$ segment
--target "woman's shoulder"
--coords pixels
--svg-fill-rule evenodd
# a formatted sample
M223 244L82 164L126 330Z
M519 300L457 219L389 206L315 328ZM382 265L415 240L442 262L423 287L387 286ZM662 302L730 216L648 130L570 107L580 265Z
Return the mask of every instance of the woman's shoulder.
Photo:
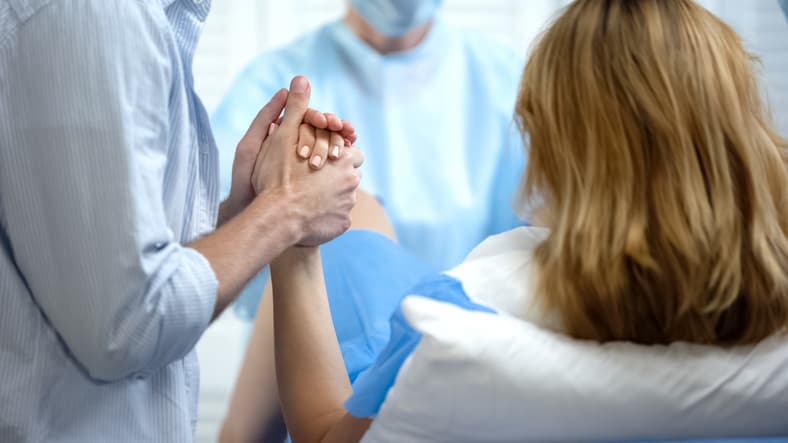
M549 231L543 228L521 227L488 238L473 250L462 264L447 272L448 275L460 281L468 296L471 300L493 308L498 311L536 324L549 329L560 330L560 323L555 316L549 315L536 303L535 288L536 270L533 260L533 252L538 245L546 239Z

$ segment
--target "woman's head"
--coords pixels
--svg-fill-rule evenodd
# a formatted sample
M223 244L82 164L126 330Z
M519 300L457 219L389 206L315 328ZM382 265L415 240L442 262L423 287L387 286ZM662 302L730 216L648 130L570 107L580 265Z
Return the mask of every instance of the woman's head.
M753 61L731 29L691 0L577 0L557 19L537 44L525 70L516 111L530 147L524 197L544 200L551 234L535 253L540 270L540 297L547 308L558 312L572 335L599 340L626 339L650 344L682 340L704 343L748 343L784 329L788 324L788 145L772 129L753 74Z

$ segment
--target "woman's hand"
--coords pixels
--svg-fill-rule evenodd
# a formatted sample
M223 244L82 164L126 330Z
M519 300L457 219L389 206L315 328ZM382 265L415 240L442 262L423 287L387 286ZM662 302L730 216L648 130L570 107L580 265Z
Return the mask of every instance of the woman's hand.
M325 164L328 159L335 160L340 159L345 149L345 140L341 133L317 128L310 124L305 123L300 126L299 130L298 155L299 157L308 161L310 168L317 170L321 169Z

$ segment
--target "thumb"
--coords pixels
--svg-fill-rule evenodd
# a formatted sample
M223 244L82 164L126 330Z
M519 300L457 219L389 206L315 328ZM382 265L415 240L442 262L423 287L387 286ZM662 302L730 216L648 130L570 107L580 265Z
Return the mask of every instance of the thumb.
M306 113L308 111L311 92L311 87L307 78L303 76L296 76L291 83L286 105L284 118L281 127L286 131L296 133L300 125L303 121Z

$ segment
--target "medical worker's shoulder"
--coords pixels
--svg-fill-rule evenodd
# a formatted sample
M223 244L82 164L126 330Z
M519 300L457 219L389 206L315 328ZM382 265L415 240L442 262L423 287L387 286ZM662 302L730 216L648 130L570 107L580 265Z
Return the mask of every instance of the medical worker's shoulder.
M467 56L472 58L497 72L502 76L519 79L525 64L525 54L517 50L500 38L479 31L456 26L447 23L445 27L461 41Z
M511 116L525 62L525 56L501 40L478 31L466 29L445 23L446 32L455 43L460 46L468 76L474 79L475 94L480 97L484 97L495 110L507 119Z
M311 77L310 67L315 65L319 61L318 57L326 57L326 48L330 39L326 37L331 25L325 25L317 29L311 31L280 47L263 52L258 55L244 68L242 76L263 83L274 81L281 87L280 83L286 80L285 86L289 83L289 79L295 75L302 74Z

